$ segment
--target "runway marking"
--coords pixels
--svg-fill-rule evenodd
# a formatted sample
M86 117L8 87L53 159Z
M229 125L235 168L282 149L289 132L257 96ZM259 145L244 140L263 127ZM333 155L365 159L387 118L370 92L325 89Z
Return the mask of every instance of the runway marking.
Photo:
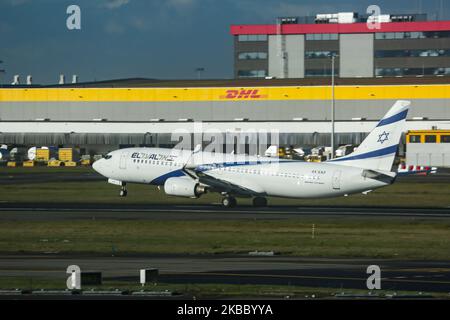
M206 276L210 275L217 276L222 276L257 277L280 278L306 279L331 280L341 280L362 281L366 282L367 278L342 277L335 277L313 276L307 276L285 275L250 274L228 273L171 273L173 274L198 275L202 275ZM420 283L437 284L450 284L450 281L438 281L426 280L398 279L382 278L381 281L390 282Z

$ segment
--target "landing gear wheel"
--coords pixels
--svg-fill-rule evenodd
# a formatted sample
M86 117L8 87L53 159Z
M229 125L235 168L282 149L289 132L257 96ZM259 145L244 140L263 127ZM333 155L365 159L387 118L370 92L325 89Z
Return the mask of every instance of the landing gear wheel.
M231 208L236 206L237 204L236 198L227 196L228 197L223 198L222 201L222 205L227 208Z
M253 200L253 206L256 207L266 207L267 205L267 199L263 197L255 197Z
M127 195L127 189L124 187L122 187L119 194L120 197L126 197Z

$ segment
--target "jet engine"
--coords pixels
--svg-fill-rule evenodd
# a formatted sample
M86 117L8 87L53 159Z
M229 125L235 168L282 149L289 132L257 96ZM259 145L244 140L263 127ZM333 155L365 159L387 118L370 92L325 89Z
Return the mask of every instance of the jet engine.
M185 197L198 198L202 194L206 193L206 188L195 181L191 179L187 178L174 177L166 180L164 186L164 190L166 194L176 196Z

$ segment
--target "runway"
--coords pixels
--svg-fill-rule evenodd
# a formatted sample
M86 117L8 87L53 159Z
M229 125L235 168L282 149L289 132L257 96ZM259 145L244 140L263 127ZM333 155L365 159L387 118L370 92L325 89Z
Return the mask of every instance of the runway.
M376 208L346 207L309 207L287 206L273 206L265 208L256 208L248 206L243 206L230 209L224 208L219 204L215 205L140 205L76 204L28 204L0 203L0 221L48 221L96 219L121 220L237 220L260 219L275 220L295 219L306 217L360 217L413 218L450 219L450 208L437 209L433 208L386 208L380 207Z
M63 284L67 277L66 268L74 264L80 266L82 271L102 271L104 281L126 281L139 284L139 268L158 268L160 275L157 282L166 283L196 284L217 283L243 285L278 285L333 288L338 293L346 290L357 289L367 290L366 282L369 275L366 273L368 265L379 265L381 269L381 285L384 290L400 291L404 290L422 292L450 292L450 261L405 261L366 259L313 259L293 257L233 255L200 255L196 256L182 255L164 255L107 257L81 256L36 255L2 255L0 259L0 277L38 277L60 279Z

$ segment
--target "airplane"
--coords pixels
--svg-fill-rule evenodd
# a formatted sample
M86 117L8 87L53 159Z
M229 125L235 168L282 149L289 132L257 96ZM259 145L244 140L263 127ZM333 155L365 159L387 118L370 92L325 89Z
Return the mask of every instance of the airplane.
M267 197L300 198L320 198L346 196L350 194L365 193L391 184L396 180L397 173L392 168L411 101L398 100L378 123L355 151L345 156L318 163L293 160L235 154L213 153L200 151L197 147L194 151L178 149L154 148L129 148L112 151L103 158L93 163L94 170L107 178L109 183L120 185L120 196L127 196L127 183L151 184L163 188L166 194L173 196L196 198L208 192L218 192L223 196L221 204L225 207L233 207L237 205L236 197L251 197L255 207L267 206Z

